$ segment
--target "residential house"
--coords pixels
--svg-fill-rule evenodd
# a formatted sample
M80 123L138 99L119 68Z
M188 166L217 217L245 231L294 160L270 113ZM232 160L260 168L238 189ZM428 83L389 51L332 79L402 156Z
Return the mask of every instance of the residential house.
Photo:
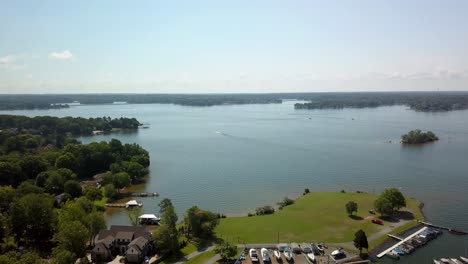
M127 262L132 263L141 263L145 258L147 256L152 253L154 248L151 234L145 227L131 226L111 226L109 230L101 230L95 238L95 244L91 255L93 261L98 262L110 260L118 255L126 256Z

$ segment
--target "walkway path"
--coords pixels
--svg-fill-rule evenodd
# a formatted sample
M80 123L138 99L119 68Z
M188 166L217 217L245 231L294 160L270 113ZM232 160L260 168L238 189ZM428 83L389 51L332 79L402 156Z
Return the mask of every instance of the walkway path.
M213 264L217 262L217 261L221 259L220 255L218 254L208 260L206 263L209 264Z
M203 253L210 251L214 249L214 246L209 246L211 247L207 247L191 253L178 260L179 261L174 264L181 264L192 258L193 258Z

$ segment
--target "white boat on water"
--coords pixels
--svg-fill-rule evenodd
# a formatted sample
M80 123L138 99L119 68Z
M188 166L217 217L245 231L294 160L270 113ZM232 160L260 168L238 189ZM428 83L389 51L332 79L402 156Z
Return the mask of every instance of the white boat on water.
M468 263L468 258L460 256L460 258L463 262Z
M316 259L315 255L312 253L308 253L307 252L306 257L310 262L315 263Z
M441 258L440 261L443 263L453 264L453 262L449 259L445 258Z
M260 252L261 252L261 254L263 262L270 262L270 257L267 249L266 248L262 248Z
M285 247L287 248L284 248L284 252L283 253L286 259L289 261L292 259L292 253L290 248L289 247Z
M253 263L254 262L258 262L259 260L258 255L255 249L250 249L249 251L249 255Z
M463 262L455 258L451 258L450 260L455 263L458 264L463 264Z
M435 264L441 264L443 263L439 261L434 259L433 262Z
M126 203L125 204L126 208L127 208L138 207L136 206L141 207L143 204L142 203L135 200L131 200Z
M279 260L281 259L281 255L279 251L280 250L274 250L274 254L276 259Z

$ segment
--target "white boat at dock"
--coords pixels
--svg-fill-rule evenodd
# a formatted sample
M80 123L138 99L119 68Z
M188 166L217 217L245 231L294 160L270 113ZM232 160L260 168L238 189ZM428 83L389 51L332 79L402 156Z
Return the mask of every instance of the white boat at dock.
M460 259L464 262L468 264L468 258L461 256L460 255Z
M287 248L284 248L284 252L283 253L286 259L286 260L290 261L292 258L292 253L290 248L289 247L285 247Z
M263 262L270 262L270 257L267 249L266 248L262 248L260 252L261 252L261 254Z
M274 254L276 259L279 260L281 259L281 255L279 251L280 250L274 250Z
M137 201L138 200L131 200L126 203L125 204L126 208L137 207L137 206L140 207L143 205L142 203Z

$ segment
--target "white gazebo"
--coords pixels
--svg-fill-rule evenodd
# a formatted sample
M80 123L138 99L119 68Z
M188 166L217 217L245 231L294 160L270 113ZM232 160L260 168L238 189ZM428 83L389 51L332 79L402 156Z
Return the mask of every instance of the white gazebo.
M144 214L138 217L140 225L141 224L146 224L155 225L159 223L160 219L160 217L159 217L154 214Z

